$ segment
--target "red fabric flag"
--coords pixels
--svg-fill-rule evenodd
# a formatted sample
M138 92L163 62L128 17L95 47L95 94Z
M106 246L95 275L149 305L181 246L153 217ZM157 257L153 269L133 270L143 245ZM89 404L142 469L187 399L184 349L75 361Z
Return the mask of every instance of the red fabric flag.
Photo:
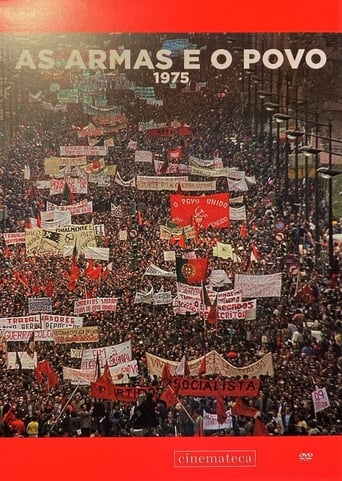
M42 227L42 223L40 211L39 210L36 216L37 228L41 228Z
M184 229L183 232L180 236L178 243L178 246L182 248L186 248L187 247L186 240L184 233Z
M40 370L39 370L37 366L35 366L34 370L37 380L38 384L41 384L43 380L43 377Z
M9 410L5 413L1 420L2 424L10 423L15 419L15 415L13 411L13 406L11 406Z
M176 267L177 281L182 283L191 284L199 284L205 281L207 276L208 262L208 258L182 259L184 258L176 257Z
M253 436L268 436L269 434L267 427L264 424L260 419L261 418L257 417L255 419L253 432Z
M207 374L206 373L206 356L204 355L201 361L201 362L198 373L199 376Z
M48 361L44 360L45 361L40 361L37 366L37 368L41 373L46 375L47 381L47 386L46 384L47 390L48 390L58 384L58 378L55 372Z
M178 400L178 399L173 389L169 386L167 386L161 394L160 397L161 400L165 401L165 402L167 405L167 407L173 407L177 404Z
M177 241L176 240L173 236L172 236L169 241L169 243L171 246L175 245Z
M243 223L240 228L240 238L243 239L247 236L248 233L246 227L246 223Z
M94 382L91 382L91 386L90 393L91 397L95 398L106 399L110 399L115 400L115 394L113 382L107 361L104 367L104 372L100 378Z
M172 376L170 371L170 367L168 362L166 362L163 367L161 375L162 382L163 386L166 386L171 383L172 379Z
M294 295L293 299L298 302L304 303L311 304L314 302L316 298L313 289L307 284L306 284Z
M227 417L226 409L224 403L222 396L218 396L216 402L216 410L217 420L219 424L223 424L225 421Z
M237 398L235 403L232 404L231 411L233 415L242 416L253 417L259 412L257 408L247 406L243 401L241 398Z
M259 258L260 256L257 248L253 243L251 246L250 262L256 262Z
M137 213L137 218L138 224L139 226L143 225L144 221L143 223L143 219L142 214L140 210L138 210Z
M212 325L216 324L218 319L217 306L217 295L214 302L211 306L208 315L208 322Z

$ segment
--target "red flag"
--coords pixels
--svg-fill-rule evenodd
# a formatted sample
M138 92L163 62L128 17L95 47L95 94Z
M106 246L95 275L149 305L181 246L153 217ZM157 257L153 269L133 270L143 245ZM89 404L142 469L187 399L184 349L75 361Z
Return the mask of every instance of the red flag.
M311 304L315 301L316 298L313 289L307 284L306 284L294 295L293 299L298 302L304 303Z
M115 400L115 394L113 382L107 361L104 367L104 372L101 377L94 382L91 382L91 386L90 393L91 397L95 398L106 399L110 399Z
M235 403L232 404L231 411L233 415L242 416L253 417L259 412L257 408L247 406L243 401L241 398L237 398Z
M58 378L55 372L48 361L44 360L45 361L40 361L37 366L37 368L41 373L46 375L47 379L47 390L54 387L58 384Z
M256 262L259 258L259 252L257 248L253 243L251 246L250 262Z
M143 221L142 214L140 210L138 210L137 213L137 218L138 224L139 226L143 225L144 222Z
M9 410L5 413L1 421L3 425L4 424L9 423L15 419L15 416L13 410L13 406L11 406Z
M255 419L253 432L253 436L268 436L269 434L267 427L264 424L260 419L261 418L257 417Z
M41 384L43 380L43 377L40 370L39 370L37 366L35 366L34 370L37 380L38 384Z
M218 396L216 402L216 410L217 420L219 424L223 424L225 421L227 417L226 409L224 403L222 396Z
M178 246L182 248L186 248L187 247L186 240L184 233L184 229L183 231L179 238L178 245Z
M218 319L217 306L217 295L214 302L210 307L210 309L208 315L208 322L212 325L216 324Z
M198 373L199 376L207 374L206 373L206 355L204 355L201 361L201 362Z
M172 235L169 241L169 244L172 246L176 244L177 241L176 240Z
M246 224L245 222L241 225L240 230L240 238L243 239L247 236L248 233L246 228Z
M172 376L170 371L170 367L168 362L166 362L163 367L161 375L162 382L163 386L166 386L171 383L172 379Z
M160 399L166 402L168 408L169 407L173 407L177 404L178 400L177 396L175 394L174 390L169 386L167 386L161 394L160 397Z

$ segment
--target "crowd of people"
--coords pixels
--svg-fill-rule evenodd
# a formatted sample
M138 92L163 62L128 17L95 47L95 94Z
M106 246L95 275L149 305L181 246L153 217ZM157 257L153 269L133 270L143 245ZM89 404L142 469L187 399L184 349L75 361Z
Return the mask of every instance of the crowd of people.
M153 163L135 162L131 142L166 162L169 150L181 147L181 163L186 164L191 156L201 159L222 159L223 167L234 167L256 180L243 192L230 192L231 197L243 195L246 208L246 236L240 236L241 221L233 221L228 229L201 229L197 238L188 239L183 247L160 238L160 226L172 221L170 213L170 192L141 190L115 181L115 176L109 177L109 184L103 187L89 181L87 194L73 194L73 203L86 199L93 202L93 212L72 217L72 223L104 225L104 234L97 237L98 246L109 247L111 272L99 282L86 275L88 260L80 253L77 258L79 276L72 290L65 272L70 270L71 258L60 255L27 256L24 244L8 244L1 238L0 318L28 316L28 298L47 296L48 285L54 314L74 316L74 301L86 297L118 297L117 310L86 313L83 317L83 326L99 326L99 342L89 344L57 344L36 339L34 347L38 361L47 360L57 375L58 383L50 389L39 383L34 369L8 369L7 352L24 352L27 343L15 341L2 342L0 365L0 436L157 436L198 436L203 412L216 414L216 398L179 396L176 404L170 407L159 397L163 390L161 379L148 373L145 356L147 352L171 361L180 361L183 355L190 361L214 350L236 367L246 367L272 352L274 376L261 375L259 396L243 399L247 405L257 409L269 435L342 435L342 338L341 293L338 268L332 276L327 253L327 204L321 191L319 225L315 225L315 191L311 188L305 210L301 207L304 197L302 184L297 191L291 179L288 192L284 192L285 164L281 162L279 175L275 157L277 138L273 139L271 162L267 132L253 132L252 115L241 95L240 64L233 65L228 71L214 71L205 61L206 50L226 46L225 35L193 35L191 40L203 47L203 69L191 73L193 81L203 85L186 93L182 86L154 85L157 97L163 105L150 105L135 96L132 90L118 90L108 80L105 92L107 105L120 105L126 119L123 127L98 138L98 145L112 137L113 143L104 159L106 165L114 165L125 183L138 175L156 176ZM3 233L23 232L45 210L47 201L60 205L68 204L61 194L50 196L48 189L37 189L37 181L51 179L44 171L44 158L59 157L60 145L87 145L87 137L81 139L77 133L95 119L83 111L81 104L68 103L66 112L45 110L32 94L42 91L45 102L56 103L56 93L49 88L53 80L66 90L77 86L77 73L51 76L43 72L24 72L19 98L11 115L11 133L8 124L8 109L4 113L5 134L1 140L1 182L0 203L7 208L7 216L3 218ZM151 263L166 271L175 271L175 261L165 261L163 252L173 249L178 257L190 252L209 259L208 276L213 269L223 269L230 281L221 290L233 288L235 273L268 274L282 272L281 297L258 297L256 320L221 320L212 326L198 315L175 315L172 304L156 305L134 302L136 293L163 289L177 295L176 278L143 275ZM134 386L157 386L156 399L148 395L131 402L92 398L88 384L76 387L63 377L63 367L80 368L80 359L70 357L70 349L111 346L131 340L132 358L138 362L138 374L126 381ZM191 135L153 138L139 128L139 123L152 121L169 125L176 121L191 128ZM254 418L233 415L231 428L208 431L204 435L248 436L253 434ZM114 42L125 42L125 48L160 48L160 36L127 35ZM137 252L133 255L131 240L121 240L119 233L132 225L131 207L134 202L140 217L137 227ZM326 388L330 406L315 413L311 392L317 388ZM238 257L233 260L214 257L212 253L217 241L231 244ZM126 71L127 78L141 86L153 84L151 71ZM294 277L284 262L289 255L298 262L298 272ZM217 178L217 192L228 192L227 178ZM305 284L310 286L311 298L295 296ZM283 222L282 236L276 237L275 222ZM250 263L251 245L257 249L259 257ZM226 410L232 407L236 399L224 397ZM122 216L113 215L111 205L120 206ZM338 266L339 245L334 243L334 255ZM25 282L19 281L15 273L25 274ZM30 178L24 178L25 165L29 167ZM334 222L335 233L340 233L341 226ZM281 144L282 152L294 145ZM316 240L317 228L320 232L319 247ZM189 176L194 181L209 179ZM109 262L97 261L105 267Z

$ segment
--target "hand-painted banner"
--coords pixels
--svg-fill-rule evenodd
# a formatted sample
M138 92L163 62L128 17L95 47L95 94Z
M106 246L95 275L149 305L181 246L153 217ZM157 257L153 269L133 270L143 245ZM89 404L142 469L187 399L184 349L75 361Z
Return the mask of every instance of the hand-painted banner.
M53 339L55 344L85 343L96 342L99 340L99 331L98 326L89 326L87 327L77 327L57 329L53 329Z
M93 205L92 201L83 200L78 203L64 206L59 206L47 201L46 206L47 211L51 211L56 209L62 211L69 211L72 216L87 213L92 213L93 211Z
M316 390L312 392L312 396L314 408L315 413L316 413L330 407L330 403L328 395L326 388L322 388L318 389L318 387Z
M28 311L30 314L43 313L48 313L52 312L52 298L50 297L43 297L37 298L31 297L33 298L28 298Z
M60 146L60 155L63 156L107 156L107 148L104 146L94 146L70 145Z
M160 239L167 240L171 240L169 239L173 238L177 241L179 240L182 235L184 235L187 239L191 239L195 238L195 231L193 226L192 225L184 226L183 228L179 227L169 227L164 225L160 225Z
M10 317L6 317L0 318L0 329L5 330L27 330L31 331L35 329L41 329L41 318L39 314L27 316Z
M230 226L229 213L229 193L222 193L205 196L185 196L178 194L170 194L171 217L173 222L180 226L186 226L193 223L193 220L199 220L199 226L203 228L213 227L214 228L225 228Z
M151 151L141 150L136 150L135 153L135 162L140 162L144 163L144 162L148 163L152 163L153 159L153 154Z
M82 348L78 349L79 348L71 348L70 351L70 356L71 358L80 359L82 358L82 354L83 350Z
M82 177L75 178L71 177L67 181L69 188L72 193L84 194L88 194L88 182L86 178ZM50 182L50 193L49 191L50 196L62 194L65 187L65 179L51 179Z
M92 312L103 311L111 311L116 312L117 303L118 299L113 297L102 298L96 297L98 298L82 299L74 302L74 314L80 314Z
M247 216L246 215L246 206L244 205L238 208L230 207L230 220L234 221L245 220L246 220Z
M121 384L128 381L127 377L137 377L139 374L138 368L138 364L136 360L130 361L109 368L112 379L114 384ZM74 369L69 367L63 366L63 379L66 380L71 381L72 384L80 383L81 384L90 386L90 383L96 380L96 369Z
M247 376L251 378L255 376L258 377L262 375L274 376L273 360L272 353L268 353L256 362L244 367L237 367L231 364L222 357L217 351L214 350L201 357L194 360L189 360L188 363L190 371L190 375L197 376L204 357L206 361L206 374L218 374L225 377L241 376L239 377ZM150 375L155 375L161 378L162 370L167 362L169 365L171 374L174 374L179 362L177 361L171 361L154 355L149 353L146 353L147 368Z
M179 376L173 376L171 383L171 386L178 395L202 397L219 397L223 396L232 397L255 397L258 395L260 386L260 379L243 379L237 380L233 379L225 380L220 379L212 380L200 378L195 378Z
M182 191L186 192L207 191L216 191L216 180L212 180L214 181L205 181L201 182L191 181L181 181L180 180L179 185Z
M68 316L64 315L46 314L41 314L42 329L54 329L74 327L83 327L83 317Z
M26 330L6 330L4 333L6 338L8 342L12 341L19 342L27 342L30 338L32 331ZM42 341L53 342L53 333L52 329L34 329L34 336L36 341Z
M3 236L6 245L21 244L25 243L25 232L15 232L13 233L4 233Z
M242 294L243 298L277 297L281 297L282 277L282 273L277 273L273 274L257 275L235 274L234 285L235 289L241 289Z
M205 177L227 177L230 172L234 170L234 168L229 168L227 167L219 169L203 168L192 166L191 167L191 175L195 175Z
M77 134L79 138L90 137L99 137L103 135L104 131L103 127L96 127L92 124L89 124L89 125L78 131Z
M35 351L32 359L25 351L22 352L18 352L18 357L20 361L22 370L23 369L28 369L33 370L34 368L37 364L37 354ZM11 370L15 369L19 369L20 367L17 362L17 352L7 352L7 369Z
M145 271L143 275L152 276L166 277L170 277L174 278L176 276L175 272L172 272L164 270L153 264L150 264Z
M77 245L78 253L83 253L84 248L88 246L95 247L96 243L94 228L93 224L80 225L74 224L69 226L64 226L54 229L28 229L25 231L26 249L27 256L42 256L48 253L52 255L63 255L64 246L69 245Z
M68 380L72 382L72 383L76 383L80 385L86 385L90 386L90 383L95 381L96 379L96 374L95 369L77 369L64 366L63 367L63 380Z
M95 369L98 356L99 359L100 366L102 369L107 361L109 368L132 360L131 342L130 340L119 344L98 348L84 349L82 353L81 369Z
M87 160L86 156L82 156L78 157L49 157L44 159L44 170L45 174L58 174L61 168L68 166L81 166L86 164Z
M214 170L223 168L223 164L222 160L223 159L218 157L213 159L202 159L191 156L189 158L189 165L201 168L209 168Z
M165 190L170 191L177 191L180 180L188 180L187 177L182 176L180 177L171 177L149 176L137 176L136 185L138 190L152 190L161 191Z
M52 210L48 211L40 211L41 219L41 228L48 229L60 227L72 224L71 218L71 214L69 211Z
M209 413L204 410L203 413L203 430L206 431L231 429L233 427L231 410L227 410L226 413L227 417L223 424L219 424L217 421L217 416L218 415Z

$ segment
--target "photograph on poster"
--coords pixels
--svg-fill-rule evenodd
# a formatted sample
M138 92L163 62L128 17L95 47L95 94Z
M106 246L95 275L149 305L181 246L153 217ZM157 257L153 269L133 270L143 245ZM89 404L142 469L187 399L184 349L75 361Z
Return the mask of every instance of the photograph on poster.
M295 439L297 448L294 461L300 468L315 463L317 439L339 440L342 433L342 330L340 282L342 229L342 36L334 33L191 32L115 33L54 32L50 33L3 33L0 37L0 203L1 247L0 350L1 357L0 438L86 439L153 443L154 450L168 438L174 473L197 469L201 480L206 468L218 468L216 480L229 473L222 468L259 468L256 446L260 437L290 444Z

